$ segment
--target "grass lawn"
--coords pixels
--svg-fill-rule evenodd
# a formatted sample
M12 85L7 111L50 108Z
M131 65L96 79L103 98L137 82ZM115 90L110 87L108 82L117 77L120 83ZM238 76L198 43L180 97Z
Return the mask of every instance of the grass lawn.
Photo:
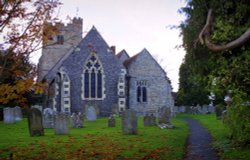
M44 159L42 160L51 159L118 159L152 159L175 160L179 160L183 159L185 149L185 145L188 134L188 128L185 122L181 119L173 118L172 121L175 127L174 129L161 129L157 127L144 127L142 118L139 118L138 123L138 135L123 135L121 132L121 119L116 117L116 128L107 128L107 118L101 118L94 122L84 122L84 128L79 128L71 129L70 135L55 135L53 129L45 129L45 136L37 137L30 137L28 133L28 128L27 119L24 120L12 125L3 124L3 122L0 122L0 159L7 159L12 152L14 159Z
M195 115L179 114L179 117L186 117L193 118L198 120L208 129L212 136L214 140L214 144L213 142L215 148L220 151L221 159L230 160L249 160L250 158L250 148L237 148L230 145L230 141L228 138L228 128L223 124L221 120L217 120L215 114L203 115Z

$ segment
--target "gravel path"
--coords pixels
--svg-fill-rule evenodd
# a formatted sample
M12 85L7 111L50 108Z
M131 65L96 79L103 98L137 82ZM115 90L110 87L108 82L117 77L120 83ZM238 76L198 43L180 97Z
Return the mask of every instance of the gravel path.
M196 120L190 118L186 118L185 121L188 123L189 127L189 133L188 142L187 146L186 153L184 160L219 160L219 158L216 152L212 147L211 145L212 139L207 129L206 129Z

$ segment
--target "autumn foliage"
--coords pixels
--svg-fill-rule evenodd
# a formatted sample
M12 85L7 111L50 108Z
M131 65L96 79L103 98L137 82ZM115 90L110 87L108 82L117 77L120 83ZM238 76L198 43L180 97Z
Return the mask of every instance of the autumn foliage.
M9 0L7 1L0 1L0 104L7 105L18 105L23 106L28 104L27 99L25 95L30 92L38 93L42 93L43 89L43 84L35 83L36 71L36 66L30 62L30 55L41 48L41 43L45 41L49 38L43 33L50 33L53 28L45 27L45 22L52 22L56 20L56 19L52 17L53 12L58 5L60 5L59 0Z

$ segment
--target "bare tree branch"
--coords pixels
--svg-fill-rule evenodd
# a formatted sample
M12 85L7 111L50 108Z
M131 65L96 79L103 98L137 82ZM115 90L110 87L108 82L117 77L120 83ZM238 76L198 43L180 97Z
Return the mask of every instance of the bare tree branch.
M215 52L219 52L227 50L230 50L234 48L239 47L245 44L250 38L250 28L249 26L248 30L244 33L238 38L224 45L217 45L213 43L210 41L211 29L213 21L212 9L209 9L205 26L204 26L199 35L199 39L201 44L205 44L209 49Z

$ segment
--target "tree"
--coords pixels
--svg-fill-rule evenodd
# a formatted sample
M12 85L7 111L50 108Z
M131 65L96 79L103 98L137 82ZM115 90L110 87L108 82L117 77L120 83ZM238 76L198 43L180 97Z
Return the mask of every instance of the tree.
M249 125L250 121L249 99L250 91L250 50L248 31L250 24L250 2L246 0L233 1L219 0L189 0L186 7L180 10L187 15L186 21L181 24L181 26L183 37L183 45L187 52L184 62L185 65L183 70L193 70L195 71L188 75L187 79L191 79L198 76L202 78L206 84L207 91L212 92L216 95L216 104L226 104L223 100L225 95L230 92L232 101L228 110L228 114L226 123L230 129L230 137L233 143L239 145L244 146L250 144L250 129ZM180 93L185 96L190 96L185 92L183 92L184 88L180 86ZM207 45L207 47L198 44L199 39ZM210 18L212 17L210 8L213 10L213 24ZM214 50L219 53L215 55ZM209 12L207 17L208 10Z
M27 93L33 91L37 93L41 93L43 85L38 83L33 82L36 75L36 67L29 60L30 54L39 49L41 42L46 42L49 37L45 35L43 31L46 33L54 33L53 28L47 26L45 22L52 22L56 20L55 18L52 18L52 14L55 8L60 4L58 0L5 0L0 2L0 36L3 40L0 45L0 104L9 105L17 105L24 106L28 104L27 99L25 96Z

